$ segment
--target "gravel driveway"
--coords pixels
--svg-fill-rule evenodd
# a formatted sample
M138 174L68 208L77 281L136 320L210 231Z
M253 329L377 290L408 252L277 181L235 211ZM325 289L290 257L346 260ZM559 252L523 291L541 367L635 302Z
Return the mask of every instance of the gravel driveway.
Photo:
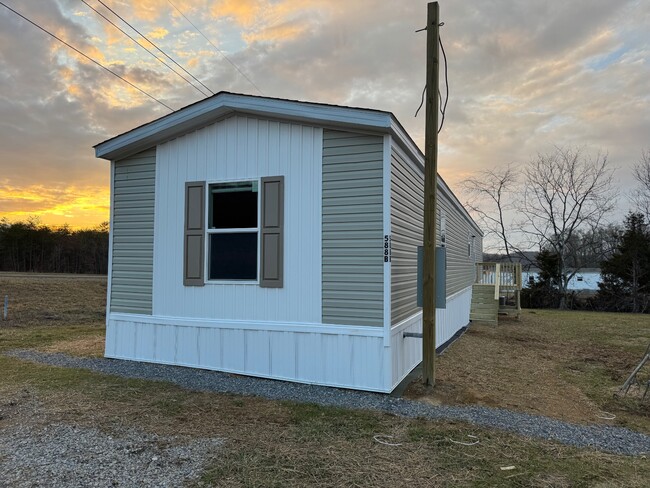
M217 438L191 438L169 435L165 436L119 425L112 425L109 432L90 425L73 425L60 420L60 415L48 411L27 389L8 398L0 397L0 487L24 488L43 487L98 488L131 487L178 487L199 478L208 462L219 453L224 440Z
M461 420L479 426L499 429L534 438L550 440L577 447L587 447L616 454L635 455L650 453L650 436L624 428L611 426L574 424L546 417L481 406L438 406L401 398L395 398L387 395L248 377L191 368L100 358L80 358L58 353L48 353L29 350L15 350L4 354L17 358L54 366L86 369L96 372L130 378L167 381L191 390L258 396L274 400L283 400L356 409L374 410L411 418L419 417L436 420Z
M109 435L93 428L58 424L36 426L27 424L14 426L0 430L0 486L20 488L43 487L144 487L178 487L188 481L197 479L209 454L217 449L222 442L217 439L201 439L184 442L174 437L164 437L128 429Z

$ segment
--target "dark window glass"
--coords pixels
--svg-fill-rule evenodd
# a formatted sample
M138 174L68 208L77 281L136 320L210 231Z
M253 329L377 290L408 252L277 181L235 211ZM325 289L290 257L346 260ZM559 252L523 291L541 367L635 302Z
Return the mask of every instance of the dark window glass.
M258 220L258 182L235 182L233 183L222 183L211 185L210 190L209 228L216 229L256 228Z
M238 233L210 234L210 250L209 279L216 280L257 280L257 232L252 233L246 232L244 233Z

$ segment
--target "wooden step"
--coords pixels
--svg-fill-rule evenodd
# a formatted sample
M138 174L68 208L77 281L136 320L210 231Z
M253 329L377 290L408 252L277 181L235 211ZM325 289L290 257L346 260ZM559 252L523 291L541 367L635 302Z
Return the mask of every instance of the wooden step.
M472 290L472 296L470 314L470 320L473 322L479 322L496 325L498 323L499 301L494 298L495 289L494 285L490 285L474 284Z

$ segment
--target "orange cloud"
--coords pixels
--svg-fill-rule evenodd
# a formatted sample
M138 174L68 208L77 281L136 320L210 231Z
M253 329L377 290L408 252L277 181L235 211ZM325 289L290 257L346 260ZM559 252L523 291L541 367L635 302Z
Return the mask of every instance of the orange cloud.
M169 33L169 31L163 27L156 27L156 28L150 31L147 35L147 37L155 39L164 39Z
M214 3L211 10L212 15L217 18L230 17L242 26L247 27L251 26L254 22L260 18L265 11L268 13L269 7L267 3L260 0L221 0Z
M229 18L249 31L241 35L246 42L284 40L295 38L309 27L309 21L305 19L306 13L312 11L318 11L334 7L327 3L316 4L312 1L306 0L280 0L275 2L259 0L220 0L214 3L210 11L213 18ZM301 17L299 23L295 17Z

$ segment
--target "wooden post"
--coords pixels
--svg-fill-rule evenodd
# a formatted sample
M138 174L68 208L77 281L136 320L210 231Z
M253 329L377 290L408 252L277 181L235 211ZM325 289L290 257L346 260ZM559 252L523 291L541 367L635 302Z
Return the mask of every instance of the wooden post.
M423 338L422 342L423 372L423 381L425 385L435 386L436 311L435 294L435 255L436 233L437 181L438 123L438 89L439 67L439 7L438 2L432 2L428 4L427 28L426 107L425 136L425 173L424 196L424 247L423 270Z

